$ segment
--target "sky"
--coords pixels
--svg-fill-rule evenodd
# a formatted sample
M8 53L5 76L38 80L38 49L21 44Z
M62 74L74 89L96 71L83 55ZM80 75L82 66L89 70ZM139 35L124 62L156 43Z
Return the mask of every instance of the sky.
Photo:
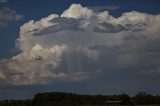
M160 1L158 0L108 0L30 0L0 0L0 99L31 99L36 93L43 92L70 92L84 94L119 94L123 92L133 96L138 92L147 92L153 94L160 94L160 60L160 49L159 45L160 37Z

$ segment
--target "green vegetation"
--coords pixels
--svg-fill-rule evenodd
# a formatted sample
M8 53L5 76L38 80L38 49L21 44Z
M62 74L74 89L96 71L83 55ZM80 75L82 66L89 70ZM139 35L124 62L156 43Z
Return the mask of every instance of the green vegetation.
M88 105L92 105L97 106L95 105L101 106L109 104L127 105L144 105L155 104L159 104L160 106L160 96L158 95L154 96L146 93L145 92L141 92L137 93L134 97L131 97L124 93L117 95L107 95L109 96L101 95L80 95L71 93L59 92L47 92L49 93L45 92L47 93L42 93L36 94L33 100L4 100L0 102L0 106L75 106Z

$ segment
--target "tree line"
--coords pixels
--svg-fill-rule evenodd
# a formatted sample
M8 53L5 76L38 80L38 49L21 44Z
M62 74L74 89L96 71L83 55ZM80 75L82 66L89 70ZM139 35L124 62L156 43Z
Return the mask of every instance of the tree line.
M160 95L152 95L144 92L140 92L135 95L136 96L131 97L128 95L124 93L116 95L82 95L70 93L62 92L47 92L43 93L37 93L33 99L34 100L6 100L0 101L0 106L73 106L90 105L96 105L100 106L107 105L108 102L107 101L111 102L110 103L115 101L116 104L116 101L119 101L119 105L144 105L155 104L159 104L160 106Z

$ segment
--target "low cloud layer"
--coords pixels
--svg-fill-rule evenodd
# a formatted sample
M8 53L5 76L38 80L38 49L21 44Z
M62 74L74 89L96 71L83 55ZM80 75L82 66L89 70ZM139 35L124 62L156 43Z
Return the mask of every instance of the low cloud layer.
M3 7L4 8L0 8L0 29L5 27L11 22L13 22L21 20L21 19L24 17L16 12L16 11L9 8ZM4 1L6 0L1 0L0 2Z
M150 14L137 12L135 11L123 13L120 17L116 18L110 15L108 11L98 12L88 8L84 7L79 4L73 4L60 15L54 14L49 15L49 16L37 21L33 20L30 21L21 26L20 31L19 37L16 42L17 48L21 50L21 53L11 59L5 59L0 61L0 83L7 83L15 85L43 84L53 83L57 81L80 81L90 79L102 75L106 74L106 71L111 70L126 70L135 69L135 73L140 73L147 74L160 73L159 70L160 65L158 51L150 51L150 49L155 50L160 50L159 46L160 36L159 37L160 29L160 15L152 15ZM17 16L18 20L21 16ZM0 23L0 27L4 23Z

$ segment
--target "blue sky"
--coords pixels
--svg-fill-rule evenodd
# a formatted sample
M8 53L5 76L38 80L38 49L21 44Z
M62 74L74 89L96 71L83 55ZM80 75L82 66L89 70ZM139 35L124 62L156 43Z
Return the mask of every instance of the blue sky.
M50 0L0 0L0 77L0 99L20 99L31 98L36 92L53 91L63 91L79 93L96 94L111 94L125 92L133 96L136 92L145 91L154 94L160 94L159 87L160 78L159 47L159 42L160 38L158 34L159 22L160 6L160 0L136 0L132 1L126 0ZM104 11L109 11L109 16L113 17L113 22L107 21L101 19L96 21L102 21L100 24L96 22L93 26L94 31L90 30L93 27L88 26L78 27L77 26L85 21L95 23L92 19L96 17L88 16L92 18L86 18L87 15L83 16L84 8L88 8L87 12L91 10L92 14L96 15ZM31 19L37 21L52 14L61 14L73 4L81 4L79 5L73 5L74 8L82 9L83 13L77 12L76 14L67 12L63 17L51 16L52 20L43 19L48 22L42 27L38 26L38 30L34 27L35 23L28 24ZM123 24L120 20L124 18L116 19L126 12L131 12L125 17L131 18L129 14L139 17L133 22L127 22ZM38 55L40 55L42 59L32 60L27 60L31 58L29 53L33 51L32 57ZM122 36L122 38L117 37L113 38L104 36L106 35L111 36ZM151 17L146 19L142 22L141 17ZM45 53L38 53L42 48ZM44 78L39 77L39 73L45 76ZM107 28L105 31L97 28L102 28ZM114 24L114 19L115 17L116 22L118 26ZM22 39L29 35L31 38ZM49 22L58 23L57 26ZM31 71L25 67L31 67ZM21 42L16 42L19 38ZM14 61L13 56L17 56ZM35 69L31 64L35 64ZM27 53L26 57L22 54ZM102 27L97 27L96 25L100 25ZM77 36L73 36L72 34L77 34ZM151 21L155 19L155 23ZM22 25L26 23L26 27ZM34 32L33 36L30 32ZM18 49L16 45L20 45ZM12 78L15 80L12 83ZM155 28L153 30L151 26ZM153 39L151 36L153 33ZM78 47L81 50L77 50ZM54 37L51 36L53 33Z

